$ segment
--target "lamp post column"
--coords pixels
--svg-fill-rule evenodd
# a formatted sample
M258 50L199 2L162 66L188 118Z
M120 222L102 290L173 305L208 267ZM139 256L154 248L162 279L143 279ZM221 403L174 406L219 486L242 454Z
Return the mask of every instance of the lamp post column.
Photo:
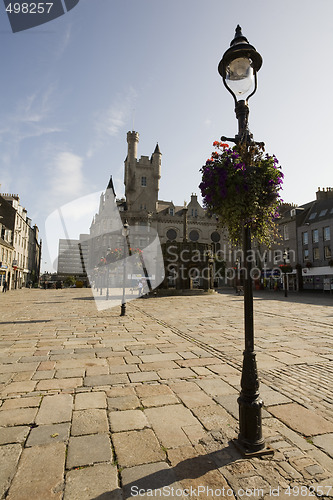
M284 268L284 296L287 297L288 295L288 290L287 273L287 260L288 254L286 250L283 254Z
M259 396L259 382L257 369L256 356L254 349L254 327L253 304L253 289L251 273L252 266L251 251L251 234L249 226L243 229L243 254L244 270L244 317L245 339L245 348L243 354L243 361L241 381L241 392L238 399L239 409L239 433L238 440L245 454L251 454L261 450L266 446L262 435L262 422L261 411L263 403Z
M122 231L123 238L124 236L124 248L123 269L123 284L122 295L121 312L120 316L125 316L126 312L126 292L125 294L126 288L126 257L127 253L126 250L128 249L129 254L131 254L130 247L128 239L129 233L129 226L126 220Z

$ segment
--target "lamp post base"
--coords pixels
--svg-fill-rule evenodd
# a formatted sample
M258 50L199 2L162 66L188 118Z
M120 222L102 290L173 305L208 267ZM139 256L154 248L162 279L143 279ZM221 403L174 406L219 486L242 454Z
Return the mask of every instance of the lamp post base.
M126 303L122 303L121 306L121 312L120 316L125 316L126 310Z
M273 453L269 448L269 452L262 434L262 417L261 413L263 405L263 402L259 395L259 384L256 361L256 355L254 351L245 350L244 352L241 385L242 390L238 399L239 409L239 434L236 446L241 449L243 456L258 456L261 454Z
M275 451L273 448L266 444L265 443L263 448L258 450L253 450L252 448L248 448L243 442L239 441L239 439L235 439L232 441L234 445L244 458L260 457L262 456L269 455L273 455Z

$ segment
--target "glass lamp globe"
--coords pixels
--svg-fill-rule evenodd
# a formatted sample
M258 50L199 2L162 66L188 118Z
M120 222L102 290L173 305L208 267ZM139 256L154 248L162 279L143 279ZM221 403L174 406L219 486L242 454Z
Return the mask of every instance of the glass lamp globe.
M251 63L252 62L249 58L245 57L240 57L233 60L227 65L226 70L226 74L225 79L227 85L234 94L237 99L241 97L244 98L252 89L254 85L254 72Z

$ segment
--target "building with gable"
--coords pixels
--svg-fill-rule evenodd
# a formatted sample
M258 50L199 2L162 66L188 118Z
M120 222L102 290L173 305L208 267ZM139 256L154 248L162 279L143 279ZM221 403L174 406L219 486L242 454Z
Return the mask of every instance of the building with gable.
M171 241L179 242L184 240L212 245L217 249L221 248L222 242L226 243L223 232L217 226L216 218L209 217L198 201L197 195L192 193L189 202L181 206L176 205L171 201L159 200L159 183L161 178L162 162L162 155L158 143L151 156L142 156L138 158L137 150L139 139L139 134L133 131L127 133L128 152L125 160L124 173L125 195L124 206L127 210L122 212L122 216L127 219L130 226L149 225L157 231L162 244Z
M225 260L226 250L229 246L224 231L218 228L217 218L209 216L200 204L196 194L192 194L188 203L184 202L182 206L175 205L172 201L159 200L159 186L162 168L162 154L158 143L152 155L138 157L139 133L131 130L127 134L127 154L124 164L124 175L125 197L117 200L111 177L105 192L101 194L99 209L93 219L90 229L89 269L93 269L107 254L111 248L123 248L122 226L126 220L130 229L132 247L142 249L148 246L157 233L162 246L167 270L169 258L174 263L173 270L181 265L181 250L185 248L187 263L188 256L196 255L196 267L201 268L208 265L203 255L209 251L212 254L221 251L221 260ZM120 217L118 221L116 215L109 217L115 206ZM202 263L199 262L198 253L202 256ZM175 264L175 254L179 262ZM186 280L182 279L182 288Z

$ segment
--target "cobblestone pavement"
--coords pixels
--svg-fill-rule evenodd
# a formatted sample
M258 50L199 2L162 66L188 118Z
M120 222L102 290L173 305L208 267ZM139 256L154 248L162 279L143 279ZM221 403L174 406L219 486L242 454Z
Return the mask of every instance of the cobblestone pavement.
M2 294L0 305L1 344L0 363L1 404L0 411L0 497L12 500L63 500L122 499L131 497L171 496L185 498L232 498L281 499L318 497L333 498L333 348L333 296L302 297L259 293L255 296L255 336L261 395L264 401L263 430L266 441L275 451L274 455L243 459L232 442L238 431L238 395L244 341L243 318L243 299L230 293L179 297L139 299L128 304L126 317L119 317L119 308L97 312L90 290L68 289L64 290L21 290Z

